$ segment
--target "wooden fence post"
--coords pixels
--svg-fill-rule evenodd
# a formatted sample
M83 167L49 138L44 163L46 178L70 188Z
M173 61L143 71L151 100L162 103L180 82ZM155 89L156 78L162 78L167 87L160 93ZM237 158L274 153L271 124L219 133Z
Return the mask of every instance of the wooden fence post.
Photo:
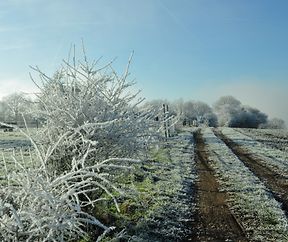
M167 104L163 104L163 119L164 131L166 142L167 140L167 138L171 136L170 133L170 129L169 114L169 109Z

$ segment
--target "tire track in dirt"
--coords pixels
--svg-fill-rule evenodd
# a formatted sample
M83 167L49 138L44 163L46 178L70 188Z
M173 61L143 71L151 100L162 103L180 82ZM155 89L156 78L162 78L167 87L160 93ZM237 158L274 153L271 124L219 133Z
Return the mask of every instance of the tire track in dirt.
M282 204L282 208L288 218L288 183L287 178L281 175L262 164L264 162L256 156L257 155L252 154L239 145L235 143L230 139L225 136L220 130L214 130L215 135L223 141L233 152L252 172L260 179L271 192L276 200Z
M189 241L210 241L217 242L230 241L241 242L248 241L246 238L242 228L227 206L228 194L224 192L219 192L219 184L214 174L213 169L209 166L204 141L199 130L194 136L196 144L196 151L195 160L199 179L196 185L196 192L197 212L195 221L192 225L193 234Z

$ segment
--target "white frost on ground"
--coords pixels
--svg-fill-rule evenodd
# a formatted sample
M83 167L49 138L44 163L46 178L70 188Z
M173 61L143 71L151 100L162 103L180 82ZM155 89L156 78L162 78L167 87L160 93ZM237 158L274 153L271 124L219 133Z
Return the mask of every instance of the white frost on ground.
M253 156L259 159L268 167L274 170L280 174L288 178L288 152L285 152L278 149L275 149L259 142L252 138L244 134L239 132L235 129L229 128L223 128L221 130L223 134L237 144L241 146L247 150L251 155L253 158Z
M278 129L257 129L237 128L236 130L252 138L253 139L255 139L265 145L272 148L279 149L285 152L288 152L288 130Z
M228 202L231 210L236 216L243 226L249 238L253 241L288 241L288 234L287 219L279 203L274 199L272 195L260 180L254 175L220 139L216 137L210 128L207 128L202 131L204 140L207 145L209 161L216 173L222 188L229 193L230 199Z
M276 137L280 139L286 139L287 141L288 137L288 130L286 129L242 129L244 130L257 131L255 132L260 133L264 135L272 137L270 136L272 136Z
M196 208L195 199L192 198L197 178L194 156L194 143L190 128L190 132L185 132L169 139L166 145L169 151L170 161L160 162L155 161L150 165L157 166L157 177L159 180L154 186L157 191L157 195L153 199L155 200L155 204L162 204L156 209L152 209L137 225L139 231L134 235L130 241L182 241L191 233L191 227L188 226L194 218L193 218Z

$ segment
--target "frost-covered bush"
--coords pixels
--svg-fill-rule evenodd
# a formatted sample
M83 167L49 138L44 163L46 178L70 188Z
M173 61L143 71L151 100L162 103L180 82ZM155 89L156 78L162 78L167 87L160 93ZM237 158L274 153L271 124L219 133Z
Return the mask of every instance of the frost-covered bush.
M150 111L137 108L143 99L137 97L139 92L133 90L134 82L128 82L130 59L127 68L123 75L119 76L109 64L101 68L96 68L97 62L88 63L85 54L83 60L76 62L75 57L72 64L68 61L64 61L60 69L51 77L42 72L38 67L33 68L39 75L40 80L32 79L39 88L39 92L37 96L38 108L34 111L34 116L44 121L43 126L35 136L27 135L35 149L35 154L31 156L31 161L27 163L24 158L19 161L15 158L13 164L6 164L5 155L1 167L5 167L4 183L0 183L0 241L69 241L86 237L86 228L92 227L95 237L110 230L95 217L95 206L99 205L98 201L108 199L114 201L115 207L119 210L115 196L122 193L118 188L119 177L135 160L122 157L136 158L146 147L151 135L155 135L153 115ZM97 209L102 210L103 202Z
M113 158L97 162L90 166L82 166L91 151L88 149L84 155L79 159L74 158L71 162L72 166L71 169L56 175L51 175L47 169L47 165L53 150L57 149L57 145L61 143L61 139L53 146L46 150L39 148L31 138L31 141L35 149L30 155L30 161L23 157L17 159L13 155L13 162L4 156L0 161L0 166L3 168L1 172L0 195L0 241L69 241L87 237L87 225L94 226L94 231L98 231L96 234L106 233L113 228L109 228L99 221L87 207L97 206L97 202L101 200L111 198L114 202L118 211L119 209L114 194L122 192L111 181L111 174L108 173L114 169L120 170L131 168L122 165L123 162L137 162L136 160ZM97 196L101 190L106 196Z
M51 163L53 170L61 171L66 170L71 168L71 161L73 157L79 157L89 148L92 152L86 160L91 166L96 159L97 161L111 157L123 156L135 157L147 145L147 141L154 132L151 128L151 124L153 115L148 111L142 112L137 106L144 100L137 97L139 92L133 90L134 82L128 82L130 59L126 70L123 75L119 76L111 66L111 63L101 68L96 67L97 62L88 63L85 53L84 55L83 62L74 60L72 64L68 61L64 61L62 67L51 77L42 72L39 68L33 68L39 75L40 81L34 81L41 91L38 97L39 107L38 116L43 118L45 122L44 128L38 138L38 142L45 146L54 143L63 135L65 136L59 144L51 156Z
M240 101L231 96L223 96L214 104L214 108L215 112L218 116L219 126L236 127L247 128L258 128L261 124L266 124L268 116L264 113L260 112L258 109L252 108L248 106L243 106Z
M194 122L192 121L197 121L199 123L204 123L206 122L209 126L213 126L213 127L217 126L218 120L217 122L217 117L213 112L210 106L203 102L199 101L190 101L183 103L183 121L187 124L191 124Z
M269 119L267 123L260 126L260 128L269 129L286 129L286 125L284 120L277 118L272 118L270 121Z

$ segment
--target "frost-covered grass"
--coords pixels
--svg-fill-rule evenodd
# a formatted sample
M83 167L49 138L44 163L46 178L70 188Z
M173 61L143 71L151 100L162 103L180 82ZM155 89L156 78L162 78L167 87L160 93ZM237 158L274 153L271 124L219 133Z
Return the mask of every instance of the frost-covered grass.
M27 138L21 134L21 132L14 131L12 132L4 132L0 131L0 149L6 149L22 147L27 147L31 145L31 144Z
M238 131L268 146L274 148L279 149L283 151L288 152L288 130L278 129L235 129Z
M1 141L8 140L24 140L26 139L24 135L23 137L23 134L20 132L15 131L9 132L0 131L0 139Z
M216 137L211 129L208 128L202 131L203 137L208 148L208 152L210 163L217 175L222 188L229 193L230 197L229 204L231 210L236 216L243 226L249 238L253 241L288 241L288 234L287 219L278 202L273 197L261 181L254 175L220 139Z
M31 151L32 147L31 146L31 142L20 132L15 131L11 132L0 132L0 160L1 160L5 159L6 163L7 166L12 165L13 167L15 163L14 159L19 160L24 163L29 164L30 160L31 162L32 155ZM5 169L5 168L2 161L2 163L0 163L0 183L5 181L4 173Z
M272 136L287 140L288 138L288 130L286 129L256 129L255 131L259 132L259 133L267 135L271 137Z
M137 192L136 198L120 202L119 205L121 212L118 218L119 222L118 229L125 225L127 229L125 238L130 241L182 241L188 236L192 229L189 225L195 211L195 201L193 197L196 175L194 156L194 145L191 133L184 133L174 137L165 144L161 145L158 149L153 149L149 160L143 161L141 165L137 167L134 173L133 183Z
M33 165L33 160L34 154L31 147L27 146L29 147L21 148L23 147L15 148L4 148L0 149L0 161L1 159L0 166L0 183L5 183L7 182L7 178L5 174L7 169L11 169L9 168L12 167L16 170L13 171L16 171L20 169L16 167L15 166L15 160L20 161L28 167ZM5 163L2 161L5 160Z
M255 139L240 132L238 132L238 129L225 128L221 129L221 130L223 134L234 142L240 145L248 151L253 156L257 156L258 160L260 159L263 163L264 165L269 167L272 169L277 171L277 173L282 174L282 175L287 177L288 179L288 152L282 151L278 149L273 148L255 140Z

